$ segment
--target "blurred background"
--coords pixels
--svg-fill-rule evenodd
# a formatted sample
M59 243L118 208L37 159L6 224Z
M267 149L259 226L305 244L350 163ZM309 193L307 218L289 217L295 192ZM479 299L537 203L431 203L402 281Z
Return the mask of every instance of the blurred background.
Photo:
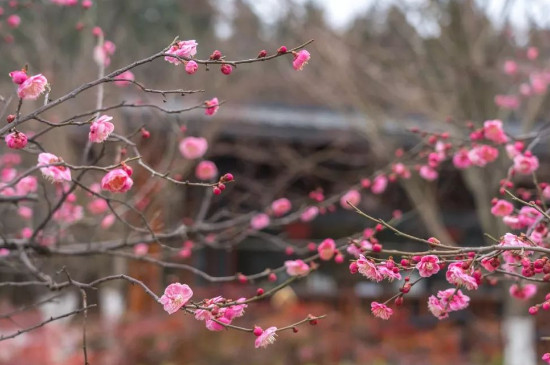
M43 1L0 2L5 9L0 29L1 76L28 63L30 74L43 73L53 86L52 99L98 76L92 55L96 40L91 28L98 25L117 48L108 72L163 49L176 37L198 40L198 58L206 59L216 48L230 59L254 58L262 48L271 53L283 45L290 48L314 38L307 48L313 57L301 73L292 70L291 57L237 67L230 76L223 76L215 66L191 76L161 60L133 70L137 81L155 89L204 89L206 93L183 96L144 95L136 88L119 89L108 84L105 90L105 106L121 102L154 103L171 110L194 105L214 96L225 102L215 117L206 119L201 111L167 115L154 110L122 109L111 112L122 135L145 126L152 136L139 147L151 166L162 165L175 151L184 125L187 134L208 137L210 147L206 158L215 162L221 172L231 172L238 178L221 198L213 200L202 217L213 224L227 218L261 211L275 199L287 196L296 208L308 204L308 193L321 188L326 197L346 191L353 185L385 169L395 158L395 151L415 148L423 139L413 128L436 133L447 131L466 139L466 122L481 125L486 119L503 119L507 131L522 135L548 121L546 93L523 99L517 109L495 104L495 95L512 93L523 80L503 73L504 61L526 62L526 48L536 46L541 54L529 67L545 70L550 41L550 1L368 0L267 1L223 0L95 0L92 8L63 7ZM431 278L411 292L390 322L374 319L370 314L370 301L392 296L399 286L376 285L349 274L346 264L328 263L307 278L267 300L253 305L240 320L242 326L284 324L303 319L308 313L329 315L316 326L300 327L298 334L281 334L273 346L254 351L252 336L238 332L211 332L188 315L168 316L138 288L115 284L96 293L101 307L91 314L89 344L91 364L344 364L515 364L512 354L521 354L522 364L535 364L545 347L537 338L550 335L547 317L526 318L526 306L509 301L508 285L485 286L472 294L471 307L439 322L426 308L428 295L446 287L444 276ZM441 167L439 180L428 183L417 176L392 183L381 196L364 192L360 207L371 215L388 219L398 210L405 213L400 229L414 235L439 237L440 241L472 246L485 243L484 231L496 237L507 231L490 213L491 202L509 165L503 158L489 167L458 172L450 165ZM245 235L231 227L186 237L197 245L191 257L172 259L193 265L215 276L256 273L307 252L307 243L327 238L344 239L372 225L361 217L335 204L311 222L296 221ZM220 295L232 298L252 295L261 283L209 284L188 273L117 257L98 256L48 263L53 269L65 264L76 268L81 280L93 280L100 273L125 272L146 282L158 294L169 281L189 282L198 298ZM81 364L80 321L76 319L55 323L17 339L0 343L0 364ZM192 223L209 192L199 188L167 188L150 183L146 171L136 171L136 185L145 191L136 201L159 230L181 221ZM43 147L76 165L88 130L71 127L43 139ZM75 306L79 297L67 294L15 317L16 324L0 319L0 330L28 325L63 308ZM0 307L4 312L53 296L43 291L0 287ZM62 120L96 105L93 90L48 113L49 120ZM125 233L121 226L98 232L92 215L74 226L74 236L102 239L115 238ZM414 249L417 245L385 232L378 236L386 248ZM16 234L24 225L10 218L10 207L2 207L4 234ZM170 165L173 171L192 179L195 163L178 160ZM540 179L546 181L548 147L544 140L535 151L541 160ZM12 31L3 20L14 11L21 16L22 26ZM2 265L2 280L21 278L7 265ZM4 98L14 93L7 77L0 88ZM41 126L29 124L25 131L41 131ZM22 157L33 163L36 157L30 153Z

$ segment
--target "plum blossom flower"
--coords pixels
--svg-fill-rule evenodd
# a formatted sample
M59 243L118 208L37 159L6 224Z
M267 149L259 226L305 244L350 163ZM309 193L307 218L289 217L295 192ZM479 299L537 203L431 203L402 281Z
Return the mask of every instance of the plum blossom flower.
M56 221L61 222L68 224L75 223L83 218L83 207L79 205L72 203L68 201L63 203L59 209L55 211L53 217Z
M513 158L514 164L514 170L519 173L525 175L529 175L533 172L537 170L539 166L539 161L537 157L533 155L523 154L518 154Z
M185 71L189 74L194 74L198 69L198 65L195 61L191 60L185 64Z
M437 179L438 177L438 172L431 167L427 165L422 165L419 171L419 175L424 179L428 181L433 181Z
M513 204L505 200L501 199L499 199L493 206L491 209L491 213L496 216L507 216L511 214L513 212L514 208Z
M134 246L134 254L140 256L142 256L148 253L149 247L147 244L143 243L138 243L138 244Z
M114 118L106 115L102 115L93 122L90 127L89 136L89 140L94 143L101 143L105 141L114 130L114 125L110 121Z
M179 145L179 149L184 158L191 159L196 159L202 157L206 152L208 148L208 143L206 139L201 137L186 137L181 141Z
M541 359L547 363L548 364L550 364L550 353L547 353L543 354L543 355Z
M38 162L37 167L45 166L40 168L40 170L45 178L50 180L53 182L71 181L71 171L67 167L58 165L54 166L46 166L52 164L63 162L63 160L56 156L52 154L48 153L40 153L38 157Z
M252 229L256 230L260 230L268 226L270 222L270 219L268 215L264 213L260 213L252 217L250 225Z
M458 169L465 169L471 166L472 162L469 157L469 153L467 149L463 148L462 148L456 152L453 157L453 165Z
M292 206L290 201L286 198L281 198L272 202L271 207L272 211L275 216L282 216L291 210Z
M432 314L439 319L443 319L448 317L449 312L461 310L466 308L469 304L470 298L462 293L462 291L452 288L446 290L438 292L437 297L432 295L428 300L428 307Z
M286 268L286 271L289 276L302 276L308 273L310 269L309 265L302 260L287 260L284 264Z
M488 163L493 162L498 157L499 151L495 148L491 146L485 145L479 145L469 150L468 157L473 164L477 166L484 167Z
M107 201L101 198L99 198L92 200L87 206L87 207L91 214L98 215L103 213L108 209L108 205Z
M306 208L303 211L300 216L300 220L303 222L307 222L311 221L316 218L319 213L319 208L315 206L310 206Z
M102 178L101 183L101 189L116 193L123 193L129 190L133 185L133 181L128 174L124 169L116 169L109 172Z
M340 201L340 205L345 209L354 209L349 205L347 203L348 200L352 205L356 206L360 203L361 199L361 196L358 190L350 190L344 194L341 198Z
M38 186L37 178L33 176L27 176L23 178L16 184L15 189L18 195L24 195L28 194L37 190Z
M197 166L195 170L195 174L198 179L203 180L211 180L217 176L218 172L218 170L214 162L206 160L205 161L201 161Z
M20 149L24 148L27 144L28 138L27 140L27 136L23 133L18 131L15 131L5 136L5 141L8 148L15 149Z
M12 79L12 82L15 84L19 85L21 84L28 79L28 76L25 70L17 70L9 73L9 75Z
M101 228L106 229L110 228L114 223L116 219L116 216L113 214L108 214L102 219L101 224L100 223Z
M527 284L520 286L516 285L518 284L514 284L510 286L509 291L510 295L515 298L522 300L528 300L534 296L537 292L537 286L533 284Z
M14 14L13 14L9 16L6 21L9 27L14 28L20 27L19 26L21 22L21 18L18 15Z
M129 70L128 70L115 77L114 85L121 87L125 87L131 84L132 83L130 82L135 80L135 75Z
M502 144L507 142L508 138L505 133L503 129L501 120L488 120L484 122L483 132L485 138L498 144Z
M219 103L218 98L214 97L216 98L210 99L212 100L205 101L205 107L206 105L205 111L205 115L207 115L212 116L216 114L219 108Z
M109 66L111 61L110 57L115 53L116 47L112 41L106 40L101 45L97 45L94 49L93 58L97 65L107 67Z
M330 260L334 256L336 248L336 245L334 240L330 238L327 238L320 243L317 249L320 259L326 261Z
M395 280L399 280L401 279L401 275L396 267L391 268L387 266L387 263L383 263L382 265L378 266L378 270L381 275L390 282L392 282Z
M180 41L173 45L166 53L179 57L184 58L190 58L196 55L197 50L196 50L198 43L194 40L188 40L184 41ZM167 56L166 55L165 60L175 65L179 65L181 62L178 58Z
M371 261L367 259L361 254L356 262L359 273L371 280L378 282L382 281L384 278L380 272L375 264Z
M512 60L506 60L504 64L504 72L509 75L513 75L517 72L518 68L518 66L516 62Z
M417 263L416 268L418 270L421 277L429 277L435 274L440 271L439 261L438 257L434 255L426 255L421 258L420 262Z
M299 52L295 53L294 52L293 68L296 70L302 70L305 65L309 61L311 57L309 52L306 50L300 50Z
M474 290L478 288L478 284L476 280L472 275L473 268L463 269L462 262L457 262L455 263L451 263L448 267L446 275L446 278L449 283L459 286L464 287L469 290Z
M265 348L269 345L274 343L276 339L277 331L277 327L270 327L263 331L261 335L256 338L255 343L255 348L257 348L261 347Z
M375 194L379 194L383 193L386 189L387 188L388 180L386 176L382 174L381 175L377 175L374 179L371 187L371 191Z
M384 304L376 302L372 302L371 305L371 313L376 317L384 320L388 320L391 316L393 314L393 310Z
M159 300L159 303L163 304L164 310L170 314L177 312L180 308L186 304L193 295L193 291L191 289L187 284L173 283L166 287L164 293Z
M40 94L41 94L46 90L47 80L42 74L38 74L27 78L24 82L20 84L18 88L17 93L20 98L24 100L36 100Z

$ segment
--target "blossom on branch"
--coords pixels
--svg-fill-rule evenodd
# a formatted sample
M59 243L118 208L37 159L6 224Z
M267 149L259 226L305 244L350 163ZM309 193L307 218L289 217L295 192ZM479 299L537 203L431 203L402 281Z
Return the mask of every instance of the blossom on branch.
M101 143L105 141L114 130L114 125L109 121L114 118L106 115L102 115L96 120L91 124L89 134L89 140L94 143Z
M159 300L159 303L163 304L164 310L170 314L177 312L180 308L186 304L193 295L193 291L191 289L187 284L173 283L166 287L164 293Z
M38 74L27 78L24 82L20 84L18 88L17 93L20 98L24 100L36 100L40 94L41 94L46 90L47 80L42 74Z
M52 154L48 153L40 153L38 157L38 167L45 166L40 168L40 170L44 177L53 182L71 181L71 173L70 169L64 166L60 165L50 166L45 165L55 164L63 162L63 160L56 156Z
M265 330L256 338L255 343L255 348L257 348L261 347L265 348L269 345L274 343L276 339L276 335L277 327L270 327Z
M179 57L184 58L190 58L196 55L197 50L196 50L198 43L194 40L188 40L184 41L180 41L173 45L166 53ZM177 58L173 57L165 56L165 60L175 65L178 65L182 62Z
M128 174L124 169L116 169L109 172L102 178L101 183L101 189L116 193L123 193L129 190L133 185L133 181Z

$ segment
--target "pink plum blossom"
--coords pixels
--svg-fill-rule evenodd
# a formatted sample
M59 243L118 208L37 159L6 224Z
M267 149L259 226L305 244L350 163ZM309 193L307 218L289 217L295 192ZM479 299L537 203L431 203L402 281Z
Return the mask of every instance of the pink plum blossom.
M517 72L518 68L517 64L515 61L511 60L507 60L504 64L504 72L509 75L513 75Z
M439 175L438 176L438 172L431 167L427 165L424 165L420 167L419 174L422 178L428 181L433 181L437 179Z
M497 158L499 153L498 149L488 145L478 145L471 149L468 154L468 157L473 164L477 166L484 167L488 163L493 162Z
M437 292L437 297L432 295L428 301L428 307L432 314L439 319L443 319L448 317L449 312L461 310L467 308L470 302L470 298L459 290L452 288L446 290Z
M469 152L466 148L461 148L454 154L453 159L453 165L458 169L465 169L471 166L472 162L469 157Z
M109 172L102 178L101 183L101 189L116 193L123 193L129 190L133 185L133 180L128 176L127 172L123 169L116 169Z
M547 353L543 354L543 355L541 359L547 363L548 364L550 364L550 353Z
M148 253L149 247L147 244L143 243L140 243L134 246L134 254L140 256L142 256Z
M82 219L84 215L83 207L79 205L73 203L68 200L61 205L60 209L56 210L53 217L56 221L61 222L68 224L74 223Z
M105 66L105 67L109 66L111 61L110 58L114 53L116 49L115 44L111 41L107 40L101 45L97 45L94 49L94 55L93 53L94 61L100 66Z
M534 296L537 292L537 286L533 284L525 284L521 286L516 285L518 284L514 284L510 286L509 291L510 295L515 298L522 300L528 300Z
M101 224L101 228L106 229L110 228L114 223L116 219L116 216L113 214L107 214L102 220L100 226Z
M20 27L19 26L21 22L21 18L18 15L14 14L13 14L9 16L6 21L9 27L14 28Z
M513 158L514 166L514 170L519 173L525 175L529 175L533 172L537 170L539 166L539 161L537 157L533 155L523 154L518 154Z
M9 75L12 79L12 82L15 84L19 85L21 84L28 79L28 76L25 70L17 70L9 73Z
M499 199L493 206L491 209L491 213L496 216L507 216L511 214L513 212L514 208L513 204L505 200Z
M386 189L387 188L388 180L386 176L382 174L381 175L377 175L374 179L371 187L371 191L375 194L379 194L383 193Z
M129 70L128 70L115 77L114 85L121 87L125 87L131 84L131 82L130 81L134 81L135 79L135 75ZM127 80L131 80L129 81L125 81Z
M393 314L393 310L384 304L376 302L372 302L371 305L371 310L372 314L376 317L384 320L388 320L391 316Z
M24 148L27 144L27 137L24 133L17 131L15 131L5 136L5 141L8 148L15 149L20 149Z
M18 195L24 195L28 194L37 190L38 186L37 178L33 176L27 176L19 180L15 187L15 189Z
M538 58L539 54L539 51L537 47L529 47L526 54L528 59L530 60L534 60Z
M307 222L311 221L316 218L319 213L319 208L315 206L309 206L304 209L300 216L300 220L303 222Z
M498 144L502 144L507 142L508 138L505 133L502 127L502 120L488 120L484 122L483 132L485 138Z
M359 273L371 280L378 282L382 281L384 278L383 276L377 268L373 261L367 259L361 254L356 262Z
M469 290L474 290L478 288L478 284L475 278L471 275L473 271L472 267L465 269L462 268L462 262L457 262L449 264L446 275L446 278L448 282L457 286L464 287Z
M211 180L215 178L218 174L218 170L214 162L206 160L205 161L201 161L197 166L195 170L195 175L198 179L203 180Z
M32 218L33 214L33 210L29 207L25 206L20 206L18 209L18 215L25 219L29 219Z
M36 100L39 96L41 94L45 91L47 83L47 79L41 74L40 74L29 77L23 83L19 85L17 92L19 97L24 100Z
M290 201L286 198L281 198L272 202L271 207L272 211L275 216L282 216L284 215L291 210L292 206Z
M194 40L188 40L184 41L179 41L170 48L166 53L179 57L184 58L190 58L196 55L197 50L196 50L198 43ZM167 56L166 55L165 60L175 65L179 65L181 62L178 58Z
M336 248L336 245L333 239L327 238L320 243L317 249L320 259L326 261L330 260L334 256Z
M261 335L256 338L255 343L255 348L257 348L261 347L265 348L269 345L274 343L276 339L277 333L277 327L270 327L263 331Z
M166 287L164 293L159 300L159 303L163 304L164 310L170 314L177 312L180 308L186 304L193 295L193 291L191 289L187 284L173 283Z
M264 213L260 213L252 217L250 224L251 228L255 230L261 230L269 225L270 221L270 219L268 215Z
M310 268L309 265L302 260L288 260L284 263L286 270L287 274L290 276L301 276L305 275L309 272Z
M202 157L206 152L208 148L208 143L206 139L201 137L186 137L181 141L179 145L179 149L184 158L189 159L196 159Z
M207 115L212 116L216 114L219 108L219 103L218 98L214 97L216 98L210 99L212 100L205 101L205 115Z
M429 277L435 274L440 271L439 261L438 257L434 255L427 255L422 257L420 261L417 263L416 268L418 270L421 277Z
M48 153L40 153L38 157L38 162L37 167L46 166L39 168L45 178L54 182L71 181L71 173L70 169L64 166L47 166L45 165L60 163L64 161L56 156L52 154Z
M360 203L361 199L361 196L358 190L350 190L344 194L341 198L340 201L340 205L345 209L354 209L349 205L347 204L348 200L352 205L356 206Z
M98 199L93 199L87 206L87 207L90 212L91 213L95 215L101 214L107 211L108 207L108 205L107 201L101 198L96 198Z
M378 268L379 273L386 279L390 282L392 282L395 280L399 280L401 279L401 275L395 266L392 268L388 267L386 263L382 263Z
M102 115L91 124L89 134L89 140L94 143L101 143L105 141L114 130L114 125L110 121L114 118L106 115Z
M306 50L301 50L296 53L294 53L293 68L296 70L302 70L305 65L310 59L310 53Z
M195 61L191 60L185 64L185 71L189 74L194 74L198 69L198 65Z

